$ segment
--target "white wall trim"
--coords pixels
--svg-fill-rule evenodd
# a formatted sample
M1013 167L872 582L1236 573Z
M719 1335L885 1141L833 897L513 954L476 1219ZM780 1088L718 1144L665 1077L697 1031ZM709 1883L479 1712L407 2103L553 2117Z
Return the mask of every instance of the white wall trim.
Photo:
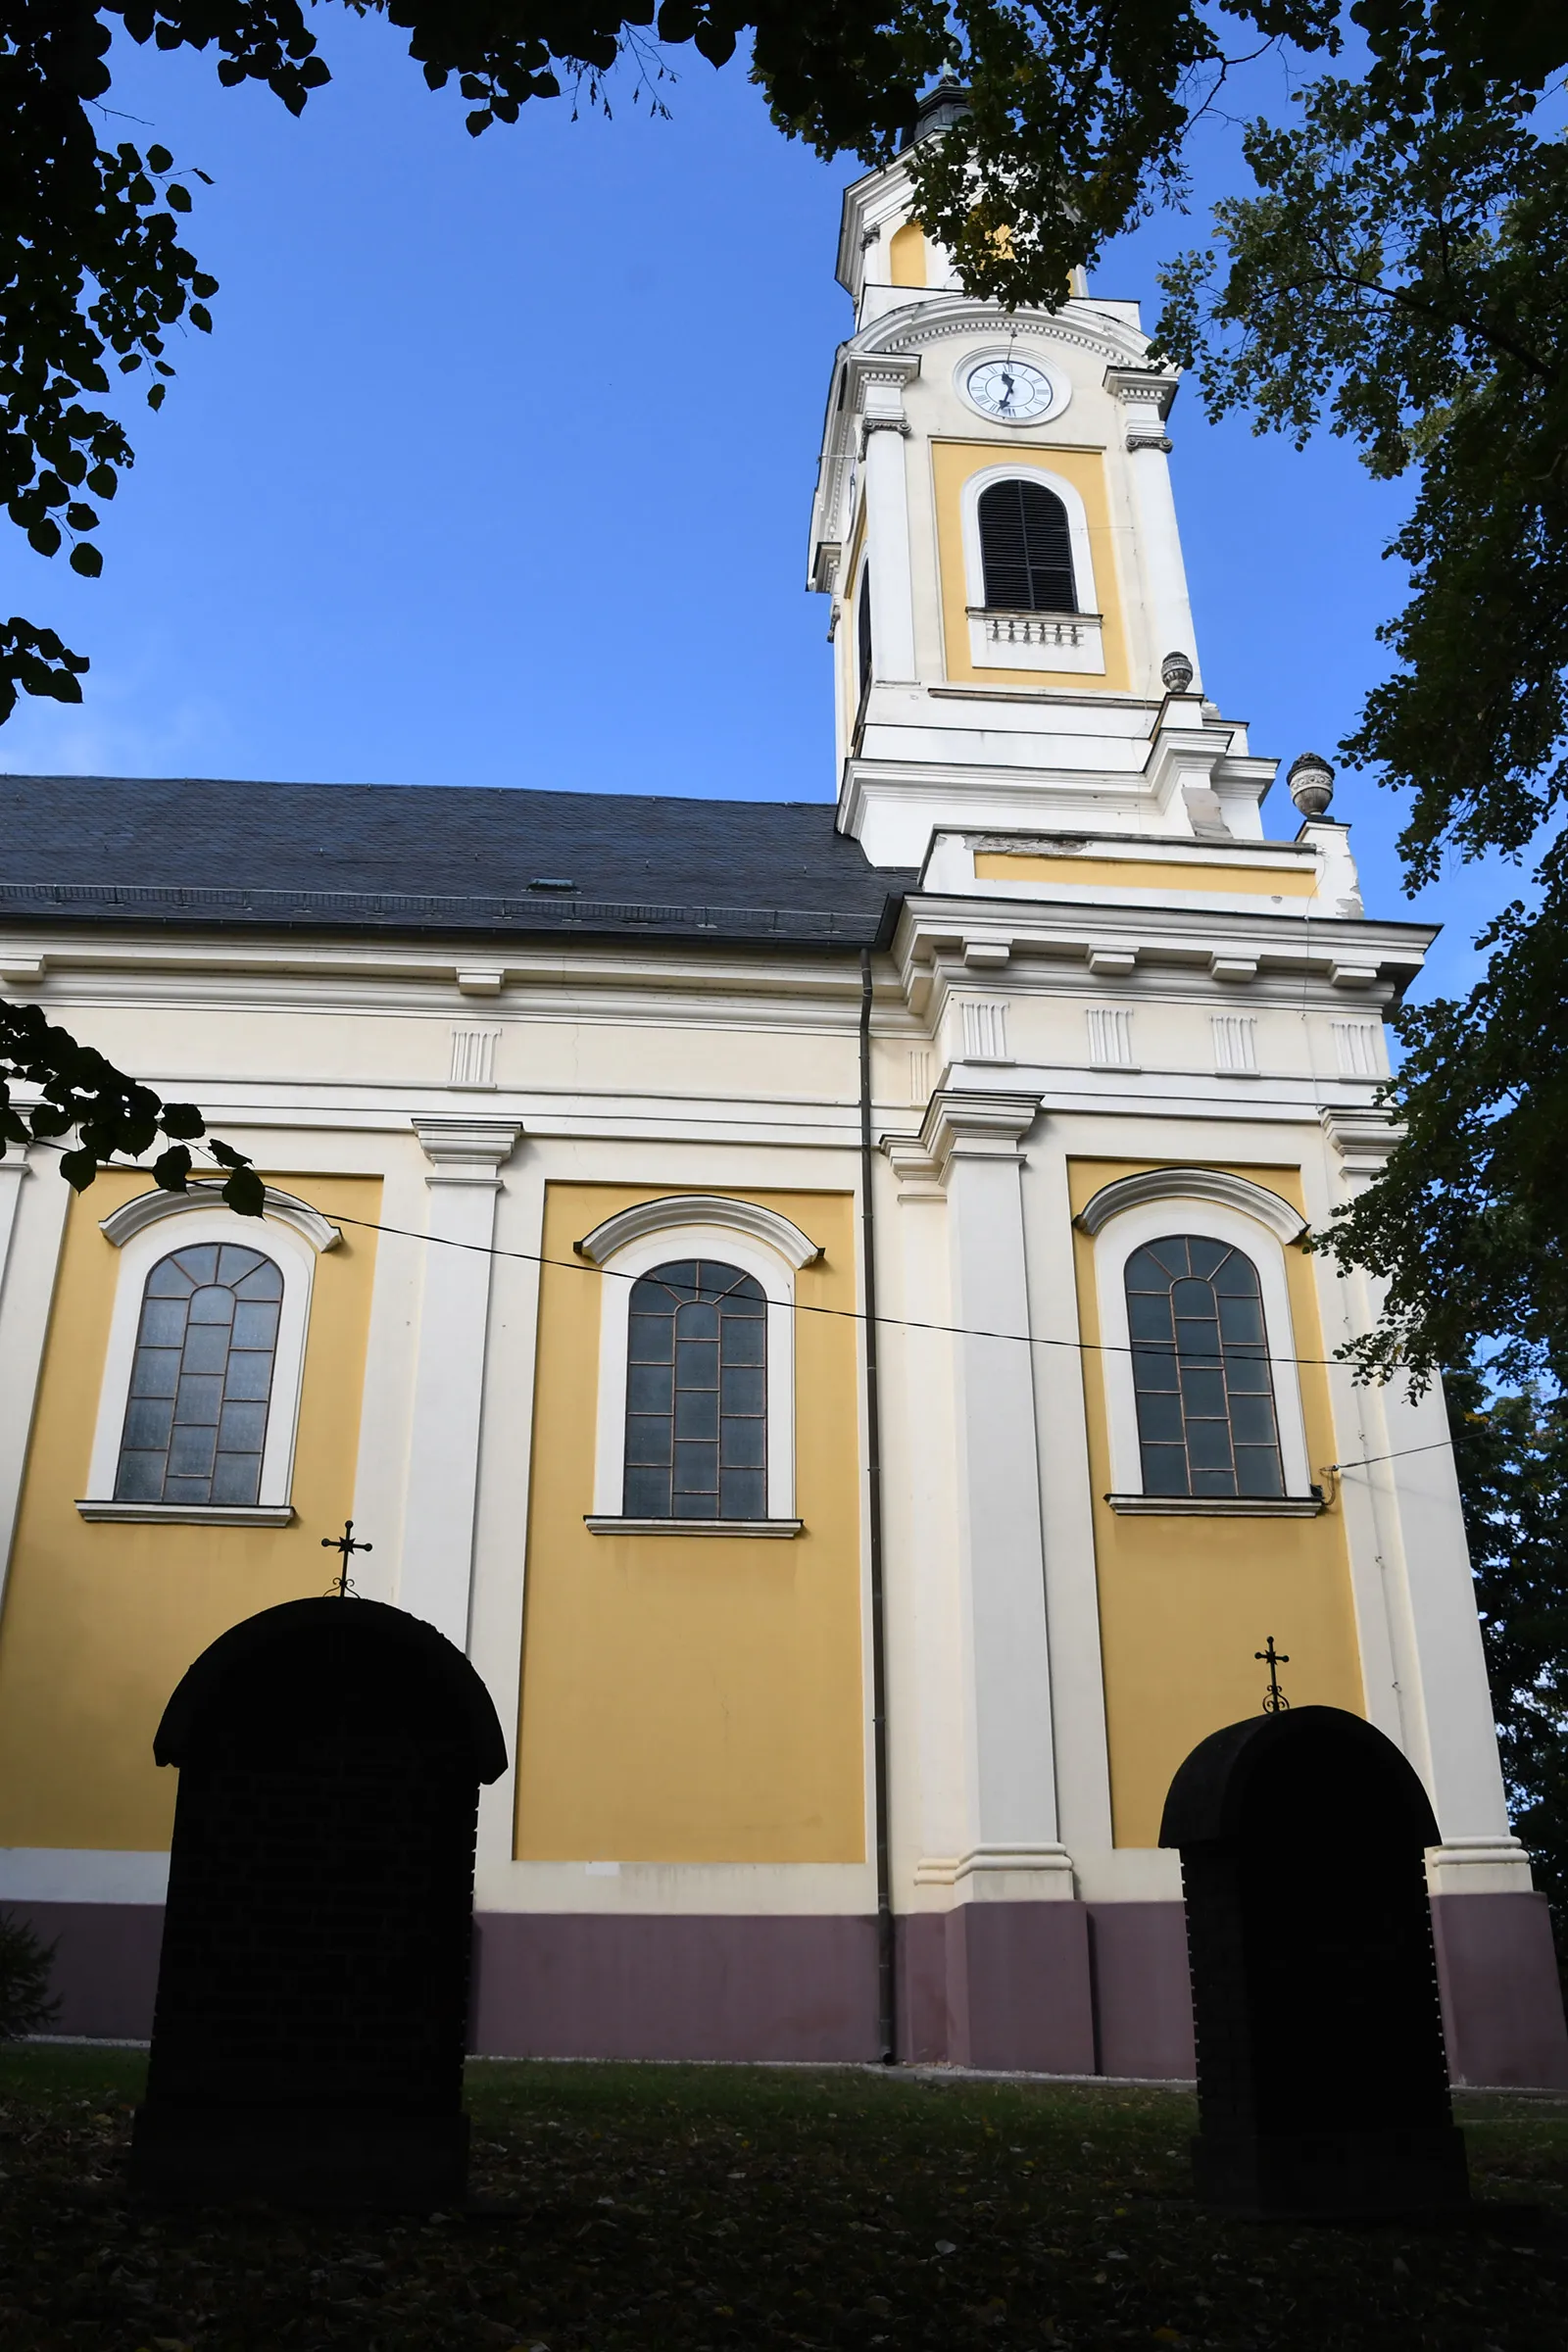
M166 1899L171 1856L164 1850L22 1847L0 1848L0 1900L160 1904Z
M181 1195L156 1190L131 1198L100 1221L100 1231L118 1249L149 1226L170 1217L217 1208L231 1216L222 1203L220 1185L199 1181ZM341 1242L341 1231L309 1203L269 1186L265 1190L265 1218L283 1223L305 1237L318 1252L328 1250ZM253 1228L257 1220L244 1219L241 1223Z
M589 1533L597 1537L641 1536L790 1540L804 1532L801 1520L641 1519L585 1514L584 1523Z
M218 1505L144 1503L118 1501L97 1501L82 1499L74 1505L83 1520L90 1523L173 1524L225 1525L243 1527L268 1527L288 1525L294 1517L292 1506L286 1503L274 1505Z
M89 1471L87 1502L113 1502L134 1351L146 1279L158 1261L179 1250L213 1242L254 1249L279 1266L283 1289L258 1496L259 1506L282 1507L289 1503L317 1246L305 1237L296 1220L242 1218L229 1209L172 1195L165 1196L181 1215L173 1232L159 1213L118 1243L121 1253Z
M638 1277L674 1258L715 1258L755 1277L766 1297L767 1398L767 1522L795 1521L795 1317L794 1275L797 1267L821 1253L788 1220L753 1204L678 1196L641 1205L662 1211L683 1198L695 1211L716 1206L746 1208L794 1237L789 1255L770 1232L751 1231L738 1219L721 1223L694 1215L687 1222L664 1221L626 1236L614 1250L603 1249L604 1238L621 1219L610 1219L577 1248L599 1264L608 1278L601 1286L601 1333L593 1519L622 1519L630 1294ZM796 1254L796 1246L805 1244L807 1255Z
M1278 1194L1223 1170L1196 1167L1165 1167L1117 1180L1100 1190L1079 1213L1076 1221L1083 1232L1096 1237L1109 1220L1137 1206L1157 1200L1199 1200L1228 1207L1264 1225L1282 1244L1296 1241L1306 1229L1306 1218Z
M715 1195L689 1194L666 1196L631 1206L605 1221L574 1246L576 1253L602 1266L632 1241L697 1224L726 1227L765 1244L796 1269L819 1259L824 1252L797 1225L777 1212L752 1201Z
M1213 1193L1161 1183L1153 1194L1109 1210L1097 1222L1096 1268L1113 1491L1119 1498L1144 1496L1143 1472L1124 1278L1127 1259L1144 1246L1177 1233L1200 1236L1239 1249L1251 1260L1258 1274L1272 1379L1286 1498L1309 1499L1311 1484L1289 1296L1278 1219L1271 1213L1238 1209ZM1145 1180L1134 1177L1104 1189L1096 1201ZM1245 1187L1262 1201L1288 1206L1258 1187ZM1209 1171L1152 1171L1160 1178L1214 1173ZM1222 1513L1230 1498L1218 1497Z

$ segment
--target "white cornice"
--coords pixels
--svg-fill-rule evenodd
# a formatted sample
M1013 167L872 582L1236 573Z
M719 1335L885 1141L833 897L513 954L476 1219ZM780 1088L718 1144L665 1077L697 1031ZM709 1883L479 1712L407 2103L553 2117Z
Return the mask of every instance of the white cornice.
M521 1122L495 1117L484 1118L416 1114L412 1123L421 1148L431 1164L425 1183L499 1186L499 1167L510 1157L521 1134Z
M349 952L333 941L303 947L297 940L263 943L127 935L96 930L56 934L47 942L48 1003L148 1002L157 978L156 1001L185 1004L202 999L231 1007L262 1008L270 1001L294 1009L394 1011L471 1019L472 1002L459 992L455 961L435 954L390 955L380 947ZM782 954L760 941L756 953L697 950L677 940L617 951L585 939L548 949L511 949L500 965L509 991L497 1016L579 1018L590 1005L597 1019L638 1018L638 1004L657 998L657 1019L747 1017L752 1010L768 1027L778 1022L773 1000L788 999L786 1017L811 1018L818 1008L836 1021L839 1004L858 1004L858 968L850 955Z
M1009 946L1014 983L1030 986L1029 959L1086 959L1095 952L1130 951L1139 969L1149 962L1186 966L1189 977L1209 976L1214 956L1255 960L1261 974L1289 974L1322 988L1326 1002L1343 1004L1346 969L1366 974L1367 987L1395 994L1417 974L1435 932L1432 926L1218 906L1156 906L1066 898L1029 901L909 895L902 909L892 951L906 994L950 953L959 958L982 911L988 933ZM1034 986L1054 987L1055 974L1041 969ZM1215 984L1229 996L1235 984Z
M1324 1133L1340 1156L1343 1176L1348 1183L1369 1182L1381 1175L1391 1150L1407 1132L1390 1112L1374 1105L1350 1107L1325 1106L1318 1113Z
M932 1094L917 1137L885 1135L880 1144L905 1188L905 1200L938 1198L954 1158L1021 1160L1021 1146L1042 1111L1039 1093L943 1088Z
M604 1265L628 1244L660 1232L698 1225L716 1226L740 1232L772 1248L796 1270L821 1257L823 1250L788 1218L749 1200L720 1195L675 1194L635 1204L606 1220L574 1245L575 1252L597 1265Z
M1257 1220L1285 1244L1295 1241L1306 1230L1306 1218L1280 1196L1249 1180L1216 1168L1169 1166L1137 1173L1101 1188L1074 1220L1085 1234L1096 1236L1111 1218L1128 1210L1162 1200L1198 1200L1229 1207Z
M849 348L858 354L895 353L956 334L1016 328L1017 333L1065 344L1102 357L1110 367L1119 363L1135 367L1147 348L1147 338L1129 325L1124 330L1101 313L1093 314L1095 324L1068 306L1064 311L1023 310L1010 317L997 305L958 293L933 294L915 310L901 309L865 327Z
M198 1210L223 1209L220 1185L198 1181L181 1194L156 1190L131 1198L100 1221L100 1231L118 1249L149 1226L167 1218ZM265 1217L282 1223L303 1236L318 1251L330 1250L342 1239L340 1230L307 1202L271 1187L265 1188Z

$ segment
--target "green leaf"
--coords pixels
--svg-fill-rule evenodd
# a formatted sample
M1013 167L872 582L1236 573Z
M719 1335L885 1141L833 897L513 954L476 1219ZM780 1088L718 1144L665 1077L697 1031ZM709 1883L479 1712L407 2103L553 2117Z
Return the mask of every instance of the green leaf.
M188 1190L188 1181L193 1165L190 1152L184 1144L177 1144L165 1151L154 1163L152 1172L157 1188L175 1194L185 1194Z
M149 148L145 159L149 169L156 173L163 174L171 170L173 160L172 153L160 144L155 144Z
M72 549L69 559L70 567L78 575L89 578L100 577L103 567L103 557L97 545L85 541L77 544Z
M92 1184L98 1172L100 1162L89 1150L77 1149L62 1154L59 1164L61 1174L76 1193L82 1192Z
M192 324L200 331L208 334L212 331L213 323L211 316L205 305L199 302L194 302L189 306L188 317Z
M265 1210L265 1186L263 1180L249 1164L234 1170L227 1178L222 1188L222 1197L227 1206L237 1214L260 1218Z
M165 192L165 199L172 211L178 214L188 214L192 209L193 201L188 190L178 182L169 184Z
M150 409L157 410L162 407L166 396L167 387L163 382L153 384L147 393L147 404Z
M62 541L62 535L58 525L51 519L46 517L31 524L26 534L29 543L35 551L47 558L57 553Z
M96 528L99 518L94 510L78 502L72 502L66 509L66 519L69 526L75 531L85 531Z

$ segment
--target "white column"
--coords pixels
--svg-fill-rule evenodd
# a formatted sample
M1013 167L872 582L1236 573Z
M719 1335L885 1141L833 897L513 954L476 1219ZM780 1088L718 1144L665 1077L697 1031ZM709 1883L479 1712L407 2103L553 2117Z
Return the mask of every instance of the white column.
M1390 1457L1347 1473L1368 1493L1391 1604L1389 1629L1407 1752L1427 1783L1444 1842L1428 1859L1428 1882L1433 1893L1509 1891L1531 1886L1528 1858L1509 1826L1489 1683L1446 1409L1437 1384L1415 1402L1402 1379L1369 1393L1359 1417L1372 1443L1368 1451ZM1340 1154L1345 1190L1358 1191L1379 1172L1392 1136L1387 1114L1328 1109L1321 1114L1325 1131ZM1350 1278L1367 1328L1381 1307L1380 1287L1359 1272Z
M30 1172L25 1157L19 1155L14 1147L0 1162L0 1296L3 1291L22 1182Z
M1151 370L1108 368L1105 383L1121 404L1138 540L1148 596L1149 623L1153 639L1150 660L1156 679L1165 655L1184 652L1194 663L1194 686L1201 688L1200 669L1168 463L1171 445L1164 426L1175 388L1173 380Z
M964 1895L1010 1899L1073 1895L1071 1865L1059 1842L1054 1753L1036 1409L1024 1248L1020 1143L1039 1114L1038 1095L943 1092L934 1101L926 1136L947 1192L954 1307L960 1611L968 1774L967 1850L957 1857L956 1880Z
M19 1217L24 1183L30 1171L24 1154L14 1147L0 1162L0 1594L7 1579L66 1215L73 1195L55 1171L50 1182L31 1186L26 1214Z
M902 385L870 383L866 388L866 409L862 418L867 522L866 541L871 577L873 675L875 681L912 682L916 677L911 567L905 440L910 430L903 416Z
M491 1258L500 1167L512 1153L521 1130L517 1123L435 1117L416 1120L416 1132L428 1160L429 1206L408 1467L399 1595L400 1606L432 1624L465 1650L467 1644L484 1370L491 1280Z

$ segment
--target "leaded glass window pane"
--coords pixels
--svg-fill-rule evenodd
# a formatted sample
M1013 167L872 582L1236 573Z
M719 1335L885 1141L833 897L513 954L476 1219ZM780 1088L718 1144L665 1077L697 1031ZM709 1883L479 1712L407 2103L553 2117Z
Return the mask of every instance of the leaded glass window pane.
M1144 1484L1148 1495L1277 1496L1284 1494L1284 1482L1257 1268L1242 1251L1204 1237L1164 1238L1134 1253L1127 1261L1125 1281Z
M117 1500L254 1505L258 1498L282 1291L282 1275L274 1262L248 1247L212 1244L176 1250L154 1267L146 1280L116 1485Z
M756 1279L716 1260L673 1261L637 1280L629 1300L627 1396L623 1511L628 1517L756 1519L766 1517L766 1298Z

